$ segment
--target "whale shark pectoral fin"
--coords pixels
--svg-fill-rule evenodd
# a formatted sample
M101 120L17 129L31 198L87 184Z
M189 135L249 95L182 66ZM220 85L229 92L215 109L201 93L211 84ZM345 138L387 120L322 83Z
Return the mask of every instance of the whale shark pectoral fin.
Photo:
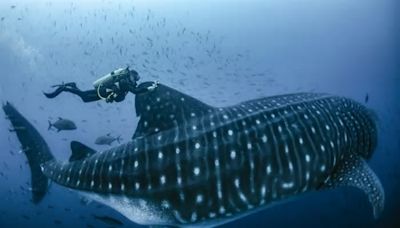
M71 146L71 155L69 159L70 162L80 160L90 156L96 152L95 150L77 141L71 141L70 148Z
M197 99L162 84L159 84L154 90L137 94L135 98L135 107L137 116L141 116L133 137L134 138L155 134L157 132L169 129L183 122L187 121L192 117L199 117L215 108ZM144 87L149 87L152 83L150 82L144 82L138 86L139 88Z
M362 190L367 196L372 206L375 219L379 217L384 208L384 190L377 176L362 157L355 155L351 155L340 164L330 178L323 187L332 188L343 186L350 186L358 188Z

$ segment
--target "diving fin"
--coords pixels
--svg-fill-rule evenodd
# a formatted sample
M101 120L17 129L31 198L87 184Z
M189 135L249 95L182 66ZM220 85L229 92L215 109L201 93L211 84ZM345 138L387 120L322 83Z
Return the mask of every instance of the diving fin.
M384 208L384 202L385 198L384 194L384 190L378 178L363 158L357 155L350 155L346 158L345 158L343 163L338 166L335 171L332 175L327 181L324 187L327 188L335 188L341 186L350 186L358 188L362 190L366 194L373 209L373 212L375 219L378 219Z

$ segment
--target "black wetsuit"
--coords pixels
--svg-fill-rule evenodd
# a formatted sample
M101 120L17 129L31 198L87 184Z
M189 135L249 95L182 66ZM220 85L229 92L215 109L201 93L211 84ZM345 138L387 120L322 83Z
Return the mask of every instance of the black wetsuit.
M103 98L107 98L106 101L109 102L120 102L124 100L128 92L132 92L133 94L137 94L142 93L148 91L148 88L141 88L137 87L136 81L133 82L126 78L124 78L118 81L118 86L114 84L111 88L109 87L100 87L98 91L97 89L83 91L78 88L75 83L69 83L59 86L54 92L50 93L43 93L48 98L53 98L57 96L62 92L69 92L77 95L85 102L90 102L97 101Z

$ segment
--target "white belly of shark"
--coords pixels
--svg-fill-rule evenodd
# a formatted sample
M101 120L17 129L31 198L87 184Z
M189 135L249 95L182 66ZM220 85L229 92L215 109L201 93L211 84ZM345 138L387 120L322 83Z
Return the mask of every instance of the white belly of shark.
M275 203L251 210L245 212L234 217L222 219L221 218L212 220L205 221L197 223L187 224L183 224L175 223L176 218L172 218L168 215L173 214L173 212L169 210L167 214L166 211L165 205L155 205L146 201L142 199L132 199L125 196L104 196L93 193L87 192L78 191L79 194L84 197L110 207L117 211L133 222L142 225L162 225L184 227L213 227L227 223L236 220L240 218L267 208L274 206L279 203ZM280 204L285 202L279 202Z
M72 154L69 163L61 163L56 161L38 131L9 103L2 107L10 120L25 151L32 173L32 193L35 204L41 201L48 188L47 179L69 188L77 190L88 197L111 207L136 223L146 225L191 226L214 226L234 220L305 193L330 188L351 186L362 190L368 197L376 218L382 212L384 203L384 192L379 180L366 162L372 155L376 145L377 133L373 115L363 106L349 99L321 94L302 93L270 97L244 102L237 105L223 108L216 108L203 103L185 94L161 84L154 91L136 96L136 109L140 119L132 142L98 153L78 142L71 142Z
M166 224L170 224L171 222L170 218L163 214L162 210L158 207L149 203L142 199L134 199L123 196L112 195L108 196L104 196L93 193L85 192L80 191L79 194L87 198L108 206L112 208L120 213L130 220L138 224L145 225Z

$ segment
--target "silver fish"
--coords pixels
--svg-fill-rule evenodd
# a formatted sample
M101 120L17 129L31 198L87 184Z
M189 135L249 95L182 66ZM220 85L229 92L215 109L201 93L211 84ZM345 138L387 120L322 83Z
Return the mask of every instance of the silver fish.
M53 123L52 124L49 120L48 123L49 123L48 130L49 130L53 127L57 129L57 132L59 132L63 130L73 130L77 129L76 125L73 121L59 117L58 120Z
M100 145L106 145L110 146L114 141L117 141L119 144L121 140L121 137L120 136L116 137L111 136L111 135L109 132L108 134L101 136L100 136L95 140L95 144Z

